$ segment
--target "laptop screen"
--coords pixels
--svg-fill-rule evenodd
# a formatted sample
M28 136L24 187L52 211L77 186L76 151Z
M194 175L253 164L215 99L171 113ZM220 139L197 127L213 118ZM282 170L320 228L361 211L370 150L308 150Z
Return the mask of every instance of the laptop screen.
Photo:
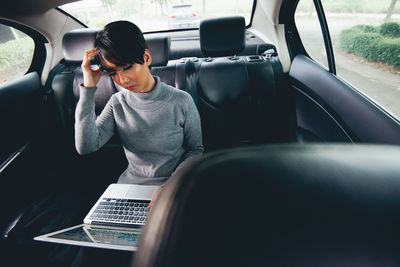
M120 228L116 227L83 224L34 238L35 240L67 244L103 248L123 250L136 251L138 239L140 235L140 229Z

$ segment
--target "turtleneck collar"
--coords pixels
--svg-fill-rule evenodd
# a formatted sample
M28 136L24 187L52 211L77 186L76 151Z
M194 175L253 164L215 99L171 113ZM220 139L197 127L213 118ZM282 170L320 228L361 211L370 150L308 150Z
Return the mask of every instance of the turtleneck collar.
M153 89L149 92L143 93L135 93L125 89L124 88L121 92L126 99L129 105L136 109L148 110L152 110L157 109L167 101L168 96L168 92L164 85L163 87L159 77L153 76L155 80L155 85Z

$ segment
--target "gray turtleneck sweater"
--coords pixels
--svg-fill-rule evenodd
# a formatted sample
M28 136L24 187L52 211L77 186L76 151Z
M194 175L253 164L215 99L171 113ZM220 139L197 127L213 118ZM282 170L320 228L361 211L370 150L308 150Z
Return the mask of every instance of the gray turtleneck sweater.
M192 98L187 92L180 90L161 82L159 78L155 76L156 84L153 90L147 93L134 93L124 89L112 96L99 116L96 119L94 97L96 87L90 88L80 87L80 99L77 105L75 115L75 142L78 153L87 154L95 151L102 147L116 132L119 136L129 164L127 168L118 179L118 183L150 184L162 185L178 167L182 167L193 156L202 154L203 150L200 120L199 114Z

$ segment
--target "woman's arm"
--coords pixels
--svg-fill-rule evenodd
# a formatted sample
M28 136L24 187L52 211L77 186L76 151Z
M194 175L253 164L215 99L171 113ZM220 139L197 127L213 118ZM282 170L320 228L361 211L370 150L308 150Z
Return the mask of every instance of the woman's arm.
M204 150L202 140L202 136L201 123L199 113L191 96L188 96L186 117L183 130L184 132L184 141L183 146L185 150L185 153L182 158L181 162L176 169L176 170L181 168L187 164L194 156L202 155Z
M94 48L85 53L81 67L83 72L84 82L80 86L80 98L75 111L75 145L79 154L85 154L96 151L108 141L114 133L115 124L113 114L112 103L111 98L96 121L94 94L95 96L96 86L102 75L102 70L95 70L91 69L90 62L91 59L98 54L97 50Z
M80 87L80 99L77 105L75 113L75 145L78 152L81 155L90 153L98 150L113 136L115 129L115 125L112 104L112 98L110 99L101 113L96 120L94 97L94 93L97 87L89 88Z

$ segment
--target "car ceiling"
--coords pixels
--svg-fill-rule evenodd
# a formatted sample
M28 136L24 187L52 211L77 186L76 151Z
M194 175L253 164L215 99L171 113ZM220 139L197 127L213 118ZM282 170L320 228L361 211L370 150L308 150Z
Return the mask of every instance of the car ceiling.
M66 3L74 2L78 0L12 0L7 2L2 4L4 5L0 10L0 16L9 17L23 16L27 14L34 14L41 13L45 12L50 9Z

